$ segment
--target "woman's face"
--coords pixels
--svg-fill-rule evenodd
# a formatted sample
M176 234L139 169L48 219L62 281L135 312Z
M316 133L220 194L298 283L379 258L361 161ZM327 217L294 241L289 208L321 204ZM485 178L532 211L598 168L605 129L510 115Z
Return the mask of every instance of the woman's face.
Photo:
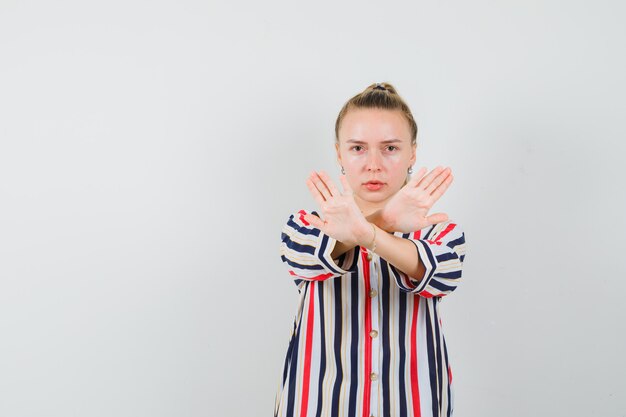
M345 115L338 133L339 142L336 146L338 162L344 167L346 177L355 194L355 199L360 208L369 211L380 208L402 187L407 176L407 169L414 164L416 147L411 144L411 135L409 123L400 111L396 110L370 109L352 109Z

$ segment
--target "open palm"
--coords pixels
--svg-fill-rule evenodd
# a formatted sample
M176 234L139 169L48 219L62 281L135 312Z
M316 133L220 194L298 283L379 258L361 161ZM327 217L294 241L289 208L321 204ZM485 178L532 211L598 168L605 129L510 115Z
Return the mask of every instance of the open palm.
M310 213L304 216L305 220L329 236L344 243L358 245L363 236L371 232L371 227L355 201L353 192L344 175L340 177L344 191L340 192L327 174L323 171L319 173L314 172L310 175L306 182L310 192L319 205L322 219Z
M421 168L405 186L401 189L390 199L382 210L381 215L387 224L395 231L406 233L422 229L430 225L446 221L449 217L444 213L428 214L431 208L447 189L453 179L450 168L443 169L438 166L425 176L426 168Z

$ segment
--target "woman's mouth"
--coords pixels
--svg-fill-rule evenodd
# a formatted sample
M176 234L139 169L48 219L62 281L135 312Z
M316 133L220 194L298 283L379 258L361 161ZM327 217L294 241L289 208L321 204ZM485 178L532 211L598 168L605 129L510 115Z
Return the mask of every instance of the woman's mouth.
M372 191L376 191L380 189L381 189L384 184L384 183L377 181L370 181L364 184L364 185L368 190Z

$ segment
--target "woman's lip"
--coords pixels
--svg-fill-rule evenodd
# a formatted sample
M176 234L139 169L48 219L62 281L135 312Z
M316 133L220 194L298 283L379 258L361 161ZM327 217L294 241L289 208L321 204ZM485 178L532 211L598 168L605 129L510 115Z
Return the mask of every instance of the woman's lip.
M384 184L380 182L368 182L363 185L369 190L372 191L376 191L380 189Z

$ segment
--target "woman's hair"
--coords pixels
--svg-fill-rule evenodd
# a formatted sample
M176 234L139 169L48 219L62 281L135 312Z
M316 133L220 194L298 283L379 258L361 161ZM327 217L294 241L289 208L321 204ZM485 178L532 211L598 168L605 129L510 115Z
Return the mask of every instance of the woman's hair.
M352 109L375 108L389 110L399 110L406 119L409 124L411 135L411 144L416 145L418 127L409 108L405 102L398 94L395 88L390 83L374 83L369 86L363 91L353 97L345 103L337 118L335 126L335 138L337 143L339 140L339 131L342 122L346 114Z

